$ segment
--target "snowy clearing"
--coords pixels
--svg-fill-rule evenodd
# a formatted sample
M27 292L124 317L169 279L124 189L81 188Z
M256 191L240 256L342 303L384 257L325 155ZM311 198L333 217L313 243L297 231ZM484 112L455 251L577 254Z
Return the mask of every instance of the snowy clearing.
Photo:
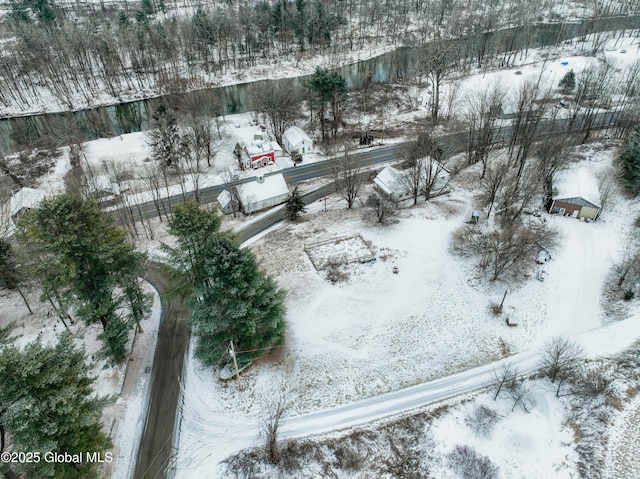
M287 291L288 334L285 354L295 361L295 379L292 386L292 404L286 415L293 417L394 391L499 359L507 355L538 348L550 337L583 333L607 323L600 300L605 278L619 257L620 240L629 230L640 209L639 201L630 202L617 195L597 222L589 224L572 219L544 215L562 234L561 246L552 253L553 259L544 266L549 276L543 283L531 276L518 283L488 283L472 265L448 252L449 233L469 217L474 205L468 185L451 181L452 193L400 213L398 223L385 227L375 226L363 218L363 210L347 211L342 201L334 201L328 212L307 213L299 223L283 225L250 245L266 268ZM247 427L261 415L261 398L272 396L281 373L278 360L259 363L242 376L245 392L239 392L235 383L219 383L211 371L202 370L190 355L187 376L176 477L196 477L203 466L219 461L240 445L220 438L220 428ZM378 257L374 264L354 263L340 267L348 280L333 285L312 265L303 244L358 233ZM528 417L525 424L546 423L550 426L540 437L524 439L527 428L518 425L519 415L507 424L499 442L521 437L510 446L525 450L537 461L560 443L546 440L544 435L554 435L560 420L556 408L546 396L539 398L548 420L536 422L536 415ZM609 166L617 149L596 143L575 148L574 154L583 160L571 167L585 168L596 174ZM527 464L512 458L501 467L518 477L539 477L550 469L535 469L531 476L520 476ZM495 318L490 312L491 303L499 303L507 289L504 315ZM244 447L259 443L256 430L242 434ZM519 327L509 328L504 321L506 315L518 319ZM637 319L632 322L631 336L621 335L630 343L637 332ZM588 341L597 352L602 345L597 337ZM570 446L558 449L558 454L569 454ZM392 266L397 265L400 274L393 274ZM611 340L613 350L621 345ZM571 466L563 477L571 477ZM527 445L535 446L533 455Z

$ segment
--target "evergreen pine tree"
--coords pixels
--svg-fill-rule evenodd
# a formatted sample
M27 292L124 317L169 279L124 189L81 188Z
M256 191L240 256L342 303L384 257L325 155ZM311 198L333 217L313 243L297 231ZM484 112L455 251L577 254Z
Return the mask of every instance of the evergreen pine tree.
M38 340L21 349L14 346L4 346L0 352L0 444L5 451L27 451L40 452L40 462L10 465L14 473L25 473L27 477L66 479L88 479L100 477L96 470L96 463L86 462L76 463L65 461L45 461L44 453L49 452L85 455L85 451L104 453L113 445L102 429L100 421L103 407L106 403L105 398L96 398L92 386L95 380L89 374L84 351L75 347L71 335L65 332L56 346L45 346Z
M324 142L326 133L325 129L326 117L328 111L331 116L331 127L333 136L335 136L342 118L342 114L347 100L347 92L346 81L339 72L329 70L318 66L308 82L308 87L312 95L310 99L310 104L313 109L317 110L317 117L320 122L322 139Z
M298 186L296 186L289 196L285 204L286 218L292 221L296 221L300 213L306 212L306 207L301 195L298 190Z
M188 294L196 283L202 280L203 274L204 254L207 246L212 237L217 234L222 220L215 210L204 210L196 201L189 201L177 205L173 211L173 215L168 223L168 231L177 238L177 246L173 248L163 244L162 248L169 253L170 263L176 273L180 284L176 285L179 293Z
M624 149L618 159L618 165L620 169L623 182L626 188L636 196L640 191L640 127L635 127L626 142Z
M206 366L214 365L220 358L232 339L239 350L251 350L250 356L258 356L262 353L261 349L283 344L285 330L284 313L284 292L278 288L274 281L260 269L252 252L247 249L240 249L234 240L226 235L216 235L209 243L206 250L204 266L205 278L197 287L192 297L193 308L191 321L192 331L196 338L195 356Z
M155 129L151 130L147 133L149 143L152 153L152 158L158 162L164 164L169 167L175 166L180 160L180 158L188 152L188 145L183 137L180 133L176 117L173 111L162 104L155 110L153 117Z
M103 341L105 354L114 358L124 358L130 330L150 308L150 298L140 290L140 286L135 279L142 274L144 255L135 251L127 241L125 231L111 223L101 212L94 201L86 201L79 196L63 195L56 198L43 200L38 209L33 210L21 217L20 226L24 230L21 238L37 257L33 262L37 273L43 281L44 296L60 295L76 307L78 315L89 325L100 323L103 329L99 337Z
M576 78L575 73L573 69L571 69L563 76L559 83L559 86L563 91L568 92L573 91L576 85Z

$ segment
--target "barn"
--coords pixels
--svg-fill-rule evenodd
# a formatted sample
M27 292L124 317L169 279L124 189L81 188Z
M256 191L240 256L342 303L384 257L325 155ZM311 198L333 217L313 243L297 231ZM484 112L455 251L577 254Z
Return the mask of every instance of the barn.
M553 186L552 190L554 194L548 203L548 211L553 214L593 220L597 219L602 207L598 186L596 178L587 171L583 169L577 170L567 170L559 172L553 180Z
M291 126L283 133L283 141L285 150L290 154L294 151L298 151L302 155L310 152L313 148L313 143L309 136L300 128L296 126Z

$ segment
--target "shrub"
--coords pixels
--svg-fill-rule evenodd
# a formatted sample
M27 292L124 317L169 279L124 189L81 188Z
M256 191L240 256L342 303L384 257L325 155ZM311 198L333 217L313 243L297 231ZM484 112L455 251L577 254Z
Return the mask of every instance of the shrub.
M630 301L634 299L636 295L635 291L632 289L630 288L624 291L623 298L625 301Z
M470 446L466 446L457 445L447 457L451 468L457 472L462 479L498 479L498 468L491 462L489 458L480 454Z
M493 410L481 405L476 408L465 418L465 422L469 428L471 428L479 437L488 437L493 429L499 418L498 414Z

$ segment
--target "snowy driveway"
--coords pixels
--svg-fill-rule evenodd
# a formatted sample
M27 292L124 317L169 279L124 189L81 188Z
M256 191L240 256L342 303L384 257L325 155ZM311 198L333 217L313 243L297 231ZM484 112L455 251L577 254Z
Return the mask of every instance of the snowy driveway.
M391 416L403 413L491 385L493 371L506 362L514 363L522 375L533 372L537 367L540 351L533 349L509 358L426 383L348 404L299 416L284 418L281 423L279 438L284 439L324 434L365 424ZM202 404L189 404L188 398L183 407L187 428L181 433L190 436L188 442L200 445L190 450L181 450L176 463L176 478L219 478L213 466L238 450L261 444L260 434L261 422L254 420L237 420L217 415L203 416ZM591 357L607 356L624 349L633 343L640 334L640 314L626 320L579 334L573 338L584 347L586 354ZM189 415L192 405L199 414ZM209 438L216 438L209 444Z

